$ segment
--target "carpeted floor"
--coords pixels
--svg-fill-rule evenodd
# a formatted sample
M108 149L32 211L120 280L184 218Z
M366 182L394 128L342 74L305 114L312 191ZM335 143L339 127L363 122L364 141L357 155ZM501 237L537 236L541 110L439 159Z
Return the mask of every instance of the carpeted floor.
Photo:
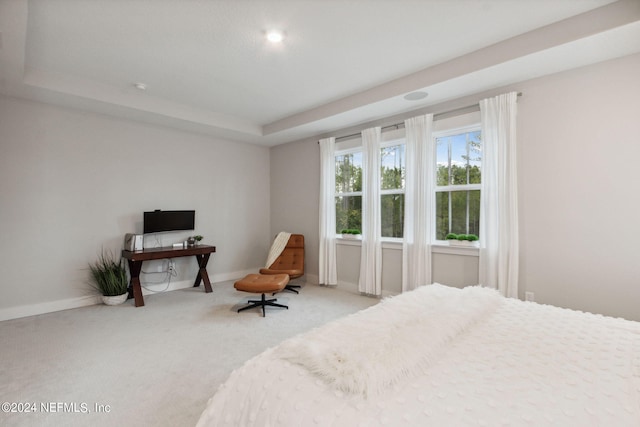
M287 292L276 295L278 302L289 305L289 310L267 307L267 316L263 318L259 309L235 313L253 295L236 291L231 282L214 283L214 293L208 294L196 288L145 296L145 307L135 308L131 300L120 306L97 305L32 317L0 322L0 402L14 403L11 408L22 413L0 411L0 426L194 426L208 400L233 370L255 355L289 337L375 304L378 300L335 289L310 285L304 286L299 295Z

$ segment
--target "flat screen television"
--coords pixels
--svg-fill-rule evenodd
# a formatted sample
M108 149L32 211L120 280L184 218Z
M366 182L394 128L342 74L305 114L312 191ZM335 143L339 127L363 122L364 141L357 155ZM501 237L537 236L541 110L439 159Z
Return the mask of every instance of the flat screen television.
M166 211L158 210L148 212L144 212L143 221L143 234L162 232L186 230L193 230L195 225L195 210Z

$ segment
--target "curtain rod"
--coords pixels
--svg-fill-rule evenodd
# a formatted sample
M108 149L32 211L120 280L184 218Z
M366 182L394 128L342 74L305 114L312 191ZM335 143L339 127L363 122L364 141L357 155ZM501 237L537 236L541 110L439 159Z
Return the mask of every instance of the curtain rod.
M479 103L469 105L465 106L446 111L440 112L434 114L434 119L440 116L446 115L457 112L469 109L470 108L478 106ZM381 127L381 132L386 130L393 129L397 129L404 128L404 121L399 123L389 125ZM338 137L335 138L335 142L361 136L361 132L357 132L359 133L355 133ZM518 97L522 96L522 92L518 92L517 95Z

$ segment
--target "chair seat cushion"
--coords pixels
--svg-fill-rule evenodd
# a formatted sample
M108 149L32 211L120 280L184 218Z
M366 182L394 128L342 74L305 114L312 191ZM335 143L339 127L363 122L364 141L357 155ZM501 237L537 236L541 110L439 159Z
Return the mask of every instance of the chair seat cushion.
M303 275L303 270L297 269L281 269L261 268L260 270L260 274L265 275L276 275L285 274L293 278L299 277Z
M250 274L235 282L234 285L235 289L246 292L255 293L269 293L282 291L289 281L289 276L285 274L266 275L262 274Z

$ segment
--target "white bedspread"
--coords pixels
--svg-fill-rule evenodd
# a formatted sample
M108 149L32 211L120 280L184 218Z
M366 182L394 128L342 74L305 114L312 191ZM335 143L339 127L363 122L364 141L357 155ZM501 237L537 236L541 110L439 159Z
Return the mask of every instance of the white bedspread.
M439 359L440 354L453 339L493 313L504 300L496 290L479 287L469 287L462 290L437 284L430 286L425 286L392 298L387 298L375 306L333 322L283 342L275 351L275 356L303 366L337 390L368 396L380 395L399 381L422 372Z
M197 426L400 426L617 426L640 426L640 324L633 322L504 298L491 315L482 316L449 339L446 347L437 352L437 357L422 364L407 377L398 379L385 391L374 396L346 392L301 364L284 359L282 346L268 350L234 371L209 402ZM417 330L413 339L417 343L427 338ZM318 332L312 331L297 338L304 338Z

